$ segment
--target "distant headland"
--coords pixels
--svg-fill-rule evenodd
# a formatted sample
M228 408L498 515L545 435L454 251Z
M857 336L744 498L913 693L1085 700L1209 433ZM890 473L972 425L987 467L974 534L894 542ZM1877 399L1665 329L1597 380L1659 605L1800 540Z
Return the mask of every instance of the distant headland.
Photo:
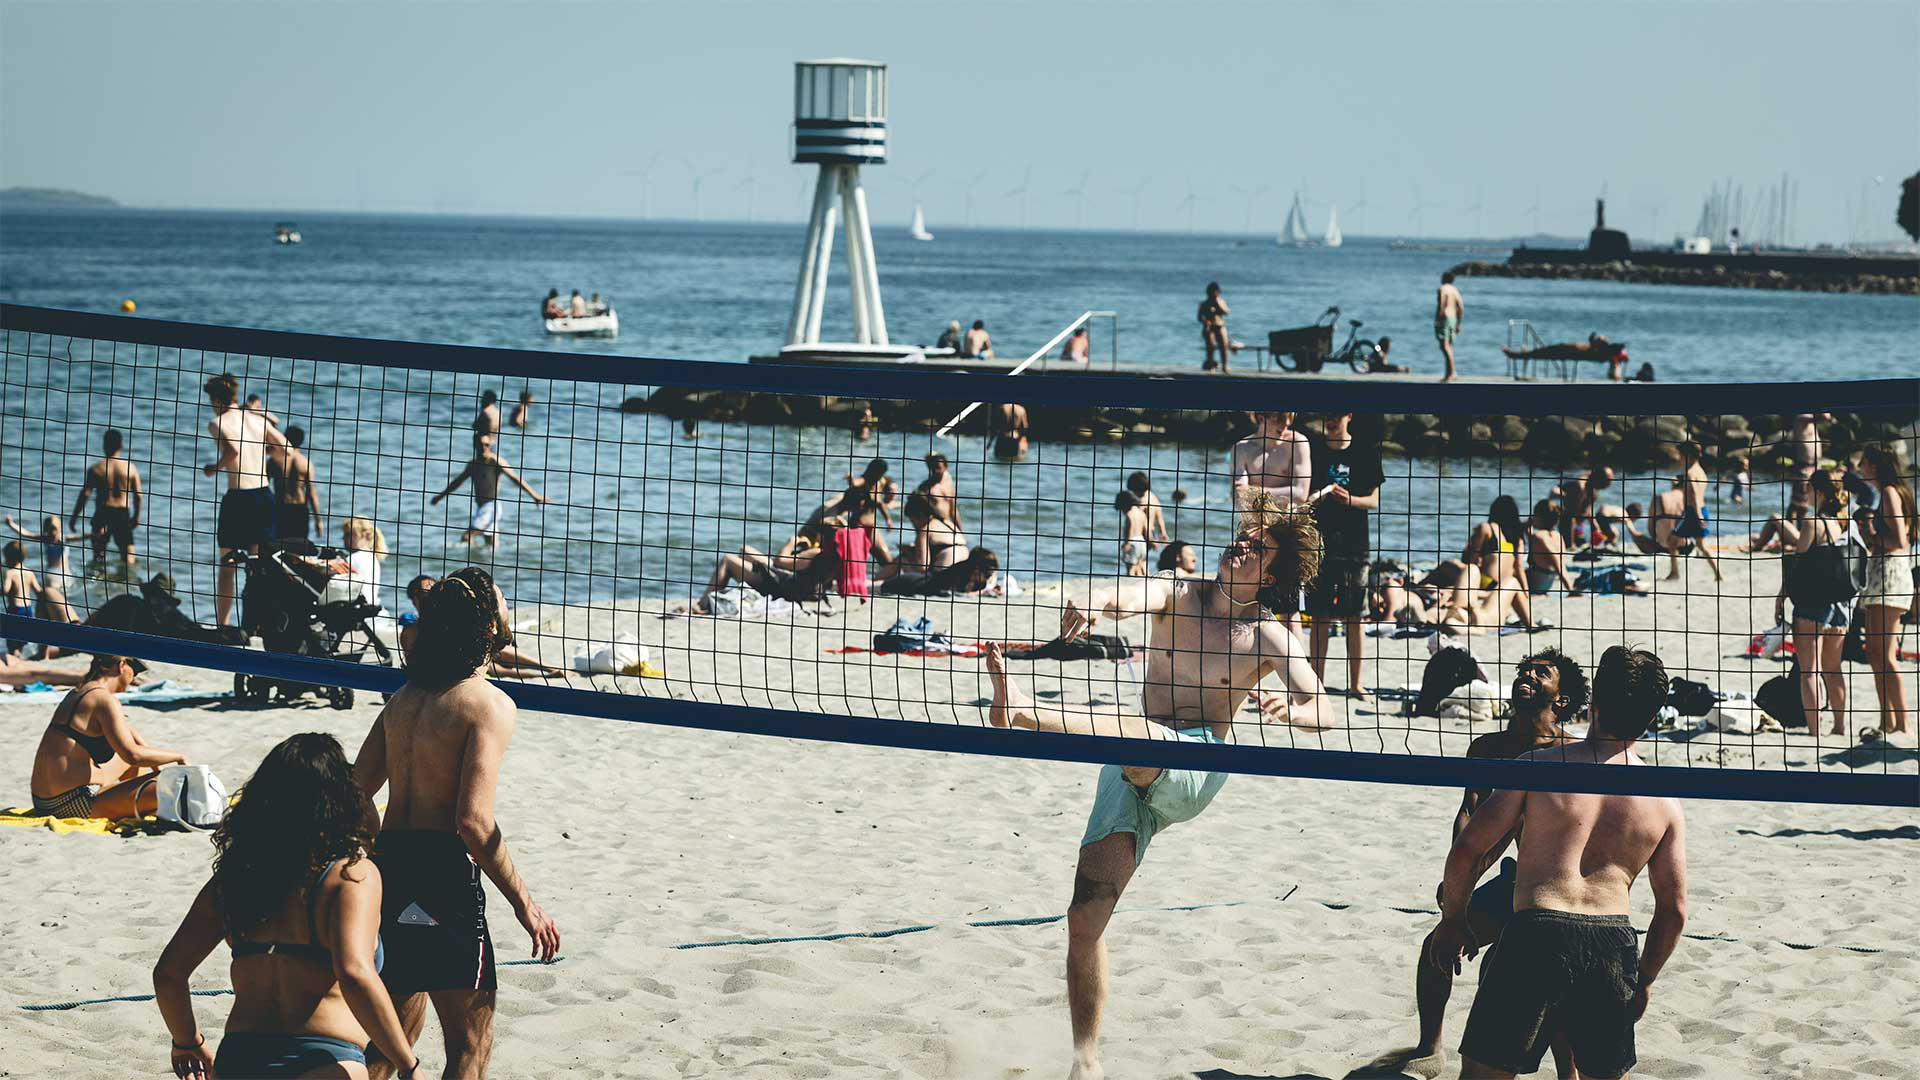
M112 198L67 189L34 187L11 187L0 190L0 204L9 210L24 209L93 209L118 208L122 205Z

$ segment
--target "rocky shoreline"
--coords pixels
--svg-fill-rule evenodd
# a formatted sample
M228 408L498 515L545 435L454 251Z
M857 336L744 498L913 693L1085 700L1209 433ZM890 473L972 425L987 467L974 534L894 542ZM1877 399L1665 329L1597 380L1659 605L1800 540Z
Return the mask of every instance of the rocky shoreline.
M1356 417L1355 428L1368 429L1388 456L1510 458L1553 467L1599 461L1630 469L1662 466L1678 461L1678 445L1692 439L1700 443L1709 470L1744 454L1756 471L1772 471L1786 458L1790 415L1737 416L1524 417L1505 415L1366 414ZM855 428L869 407L880 431L932 432L965 405L961 402L885 400L662 388L648 398L632 397L621 406L623 412L659 414L679 421L742 422L788 426ZM1226 448L1253 429L1244 412L1135 409L1088 405L1029 407L1030 437L1038 441L1079 443L1131 440ZM1827 457L1839 458L1864 443L1887 442L1904 461L1912 455L1911 441L1920 436L1920 410L1910 405L1883 411L1841 414L1822 428ZM970 436L987 434L988 417L983 409L960 428Z
M1710 268L1673 267L1643 264L1625 260L1571 263L1496 263L1476 260L1458 264L1451 268L1456 276L1552 279L1821 292L1920 296L1920 276L1883 274L1829 274L1791 273L1780 270L1744 270L1717 263Z

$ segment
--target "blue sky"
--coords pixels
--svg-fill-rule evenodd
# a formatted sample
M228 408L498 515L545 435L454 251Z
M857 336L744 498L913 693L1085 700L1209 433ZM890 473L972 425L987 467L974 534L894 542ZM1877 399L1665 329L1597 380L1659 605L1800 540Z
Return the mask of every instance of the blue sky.
M1603 185L1613 223L1656 238L1690 228L1711 183L1733 178L1752 200L1786 171L1800 183L1798 239L1892 238L1897 181L1920 166L1920 6L1908 3L1153 4L703 3L649 4L0 3L0 184L76 187L137 205L694 217L694 177L706 218L799 219L809 173L786 158L793 60L843 54L891 62L892 161L868 172L876 220L904 221L917 193L933 226L977 224L1128 227L1145 228L1273 231L1297 189L1317 224L1335 204L1349 233L1452 235L1584 232Z

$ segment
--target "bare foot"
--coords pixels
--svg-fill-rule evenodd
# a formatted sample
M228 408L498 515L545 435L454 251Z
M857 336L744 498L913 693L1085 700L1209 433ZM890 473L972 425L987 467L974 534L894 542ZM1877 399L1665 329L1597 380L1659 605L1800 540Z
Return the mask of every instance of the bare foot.
M1106 1074L1092 1050L1083 1053L1077 1052L1068 1080L1104 1080Z
M1358 703L1371 703L1373 700L1372 696L1362 687L1357 686L1349 689L1348 696Z
M988 715L989 723L996 727L1026 726L1019 724L1020 714L1031 709L1032 699L1022 690L1011 682L1005 668L1002 646L997 642L986 642L984 659L992 684L992 698Z

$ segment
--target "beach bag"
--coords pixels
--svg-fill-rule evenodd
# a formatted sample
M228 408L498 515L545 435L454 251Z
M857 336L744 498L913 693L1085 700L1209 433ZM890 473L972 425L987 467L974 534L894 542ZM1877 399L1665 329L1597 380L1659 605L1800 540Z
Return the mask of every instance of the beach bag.
M1669 703L1681 716L1705 716L1713 710L1718 701L1718 695L1707 684L1682 678L1675 678L1670 682Z
M1788 582L1788 593L1795 606L1809 610L1851 600L1865 587L1866 566L1859 546L1849 541L1816 545L1800 555Z
M1753 637L1745 653L1746 658L1772 659L1787 643L1788 630L1785 623L1777 623L1774 627Z
M1800 671L1797 660L1786 674L1776 676L1763 683L1754 694L1754 702L1759 708L1785 728L1806 728L1808 722L1803 710L1798 684Z
M1866 650L1864 615L1864 607L1856 607L1843 644L1842 658L1843 662L1866 664L1870 663Z
M228 805L229 794L225 786L207 765L170 764L162 767L151 782L156 785L157 806L156 815L160 821L195 830L210 830L219 825L224 818Z

